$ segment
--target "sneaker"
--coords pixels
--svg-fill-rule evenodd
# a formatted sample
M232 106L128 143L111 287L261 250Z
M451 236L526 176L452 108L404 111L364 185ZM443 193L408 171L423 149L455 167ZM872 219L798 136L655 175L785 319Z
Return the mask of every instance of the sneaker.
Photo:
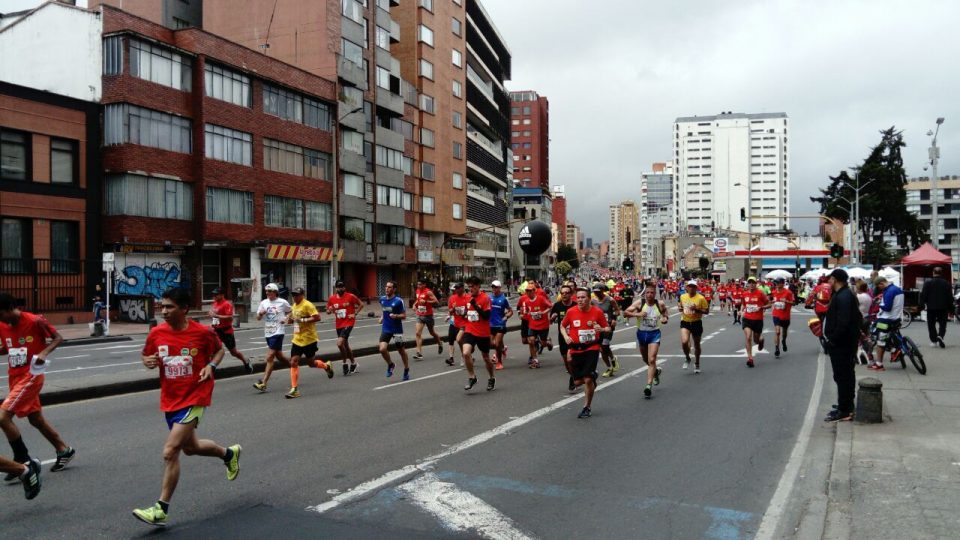
M502 361L499 361L496 363L495 370L503 370L504 368Z
M784 339L782 342L782 346L783 352L787 352L788 351L787 344L786 340Z
M568 391L572 393L576 391L576 386L574 382L574 380L572 374L569 378Z
M486 390L490 391L494 390L496 382L496 378L489 378Z
M938 343L940 348L945 348L945 343L942 338L939 338L939 336L937 341Z
M747 367L752 368L755 366L754 362L755 361L751 358L746 361L746 363Z
M539 369L541 366L540 361L535 359L533 363L530 367L533 369Z
M240 471L239 462L240 456L243 448L238 444L228 447L234 453L228 462L224 462L227 468L227 480L232 481L238 477Z
M248 361L244 363L244 368L246 373L249 374L253 374L254 372L254 368L251 362Z
M452 357L445 359L445 363L449 366L454 366L455 362L453 358Z
M591 415L591 409L588 407L584 407L581 411L578 416L578 418L589 418Z
M386 373L386 377L388 378L392 377L395 368L395 364L394 363L390 363L387 368Z
M267 388L266 384L263 383L262 380L258 380L257 382L253 384L253 387L257 389L260 393L262 393L266 392Z
M39 460L31 458L30 462L26 463L27 471L19 477L23 485L26 499L31 500L35 498L39 493L41 489L41 464Z
M552 352L552 351L554 347L552 343L553 342L548 341L546 345L548 351Z
M777 358L781 357L780 356L780 348L778 347L776 347L774 352L774 356Z
M646 384L643 391L645 399L650 399L652 395L652 387L650 384Z
M849 421L853 420L854 416L854 412L841 412L838 410L832 410L824 419L825 422L834 422Z
M419 352L416 352L413 356L413 357L415 360L419 360L423 359L423 355Z
M342 367L342 370L343 376L348 376L350 373L350 369L348 364L344 363Z
M682 369L687 370L689 367L691 363L689 360L685 360L682 366Z
M354 362L355 363L351 363L350 368L350 374L353 374L357 372L358 368L358 364Z
M658 367L657 366L654 378L653 383L655 386L660 384L660 377L662 373L662 368Z
M613 376L613 371L612 367L610 368L609 368L602 373L602 377L608 378Z
M533 357L529 357L528 360L528 366L530 366L532 365L534 360Z
M468 378L468 382L466 386L465 384L464 390L470 390L478 381L479 380L475 377L470 377L472 378Z
M299 398L300 394L297 387L293 387L285 394L285 398L290 399Z
M936 348L940 346L939 345L936 341L934 341L930 343L930 347L932 348Z
M615 355L612 360L612 369L614 373L618 372L620 368L620 365L617 357Z
M885 371L885 368L883 364L875 364L873 368L872 368L874 371L883 372Z
M132 512L135 517L145 523L159 527L166 527L167 523L167 516L158 503L152 507L141 509L134 509Z
M404 369L404 372L402 378L403 381L408 381L410 380L410 376L409 369Z
M509 349L509 346L505 345L503 347L503 354L501 358L500 357L500 361L506 360Z
M758 346L758 350L761 351L765 348L764 347L765 340L763 336L761 336L757 345Z
M50 470L52 472L57 472L61 471L66 468L67 464L72 460L75 455L75 451L72 447L68 447L65 451L61 452L57 452L56 462L52 466Z
M694 370L694 374L699 375L697 374L701 374L701 370L699 365L697 365Z
M437 343L438 345L438 355L442 354L443 352L443 345L442 341L438 341Z
M334 370L331 364L328 362L326 365L325 370L329 379L332 379L334 376Z

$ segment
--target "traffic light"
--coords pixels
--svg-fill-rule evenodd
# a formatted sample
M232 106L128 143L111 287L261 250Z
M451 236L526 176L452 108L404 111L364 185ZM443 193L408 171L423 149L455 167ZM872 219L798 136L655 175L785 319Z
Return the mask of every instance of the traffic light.
M741 221L746 221L746 208L742 207L741 206L740 213L740 217Z
M839 259L843 257L844 251L844 247L839 244L832 244L830 251L830 255L832 258Z
M622 269L625 271L632 271L634 267L633 261L629 258L625 258L622 263Z

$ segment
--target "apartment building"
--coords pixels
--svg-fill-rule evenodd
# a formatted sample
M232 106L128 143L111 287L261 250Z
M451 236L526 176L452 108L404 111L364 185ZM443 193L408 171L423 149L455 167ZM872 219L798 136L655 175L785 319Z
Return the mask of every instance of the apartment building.
M631 258L634 262L634 267L638 269L637 260L640 254L639 249L641 239L639 235L640 231L640 209L638 204L630 199L615 205L609 205L609 233L610 237L609 258L609 265L618 268L625 258Z
M565 233L567 218L567 203L565 195L565 185L551 186L552 200L552 213L553 223L556 224L559 235L555 240L562 245L565 243Z
M646 172L641 175L641 212L640 225L642 270L648 275L652 275L659 269L664 268L663 245L663 238L675 233L677 205L674 200L674 175L672 162L653 163L650 173Z
M511 103L511 144L514 154L512 169L515 179L520 187L538 187L546 191L550 191L549 174L549 103L547 98L532 91L509 92Z

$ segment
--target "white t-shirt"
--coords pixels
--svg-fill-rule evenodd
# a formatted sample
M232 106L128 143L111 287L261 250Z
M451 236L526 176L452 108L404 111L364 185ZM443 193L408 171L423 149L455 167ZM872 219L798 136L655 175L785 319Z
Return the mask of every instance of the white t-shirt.
M870 294L865 292L862 292L857 294L858 303L860 312L863 317L866 318L873 303L873 299Z
M284 335L284 327L283 323L292 310L290 304L285 300L281 298L274 299L276 300L265 299L261 302L258 308L258 313L264 313L265 328L264 326L265 337L269 337L277 335Z

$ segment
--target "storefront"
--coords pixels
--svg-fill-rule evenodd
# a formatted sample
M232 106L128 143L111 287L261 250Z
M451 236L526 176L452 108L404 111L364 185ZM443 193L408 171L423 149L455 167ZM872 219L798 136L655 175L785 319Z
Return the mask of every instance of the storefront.
M281 290L281 296L296 287L304 287L307 299L315 303L325 301L332 292L332 281L331 266L334 256L333 249L329 247L320 247L274 244L268 244L259 258L258 290L260 295L266 283L277 283ZM337 260L342 260L343 253L340 249Z

